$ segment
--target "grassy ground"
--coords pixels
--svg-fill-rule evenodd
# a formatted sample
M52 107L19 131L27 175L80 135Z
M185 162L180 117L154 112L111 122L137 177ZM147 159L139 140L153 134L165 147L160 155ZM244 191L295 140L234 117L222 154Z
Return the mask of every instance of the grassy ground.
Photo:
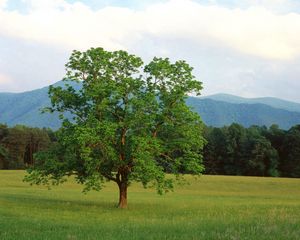
M300 179L269 178L214 176L203 176L197 180L190 177L190 185L176 188L174 192L161 197L151 190L145 190L138 185L134 185L129 188L129 206L127 210L116 209L115 204L117 200L117 187L110 183L100 192L91 192L86 195L81 194L82 187L69 182L64 185L48 191L45 187L30 186L22 181L24 171L0 171L0 240L15 239L67 239L71 240L82 239L211 239L300 239Z

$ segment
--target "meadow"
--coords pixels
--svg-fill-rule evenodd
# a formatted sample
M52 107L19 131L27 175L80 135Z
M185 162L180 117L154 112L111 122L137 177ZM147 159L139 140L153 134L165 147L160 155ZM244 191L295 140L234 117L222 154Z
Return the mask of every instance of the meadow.
M144 189L137 183L129 187L128 198L129 204L128 209L124 210L115 208L118 197L117 185L108 182L105 188L99 192L90 192L86 195L82 194L82 186L75 184L72 180L49 191L45 186L31 186L22 181L25 171L7 171L1 170L0 175L0 240L25 239L65 239L69 240L86 239L209 239L300 239L300 179L224 176L212 176L204 175L199 178L188 176L190 184L183 186L176 186L175 191L162 196L157 195L154 190Z

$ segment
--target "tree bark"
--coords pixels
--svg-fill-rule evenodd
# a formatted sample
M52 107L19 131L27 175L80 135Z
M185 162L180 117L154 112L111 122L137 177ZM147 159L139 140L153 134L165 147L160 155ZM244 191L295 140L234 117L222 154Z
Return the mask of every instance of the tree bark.
M118 184L119 188L119 202L118 207L121 208L127 208L127 184L126 182L122 182Z

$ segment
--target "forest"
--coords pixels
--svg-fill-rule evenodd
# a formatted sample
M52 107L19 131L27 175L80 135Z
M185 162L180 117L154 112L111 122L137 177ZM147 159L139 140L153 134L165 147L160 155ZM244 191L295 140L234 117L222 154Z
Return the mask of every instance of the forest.
M206 143L202 153L205 170L205 174L220 175L262 176L283 177L300 177L300 125L294 126L288 130L280 129L277 125L273 125L268 128L264 126L253 126L246 128L238 124L234 123L229 126L225 126L220 128L204 126L204 136ZM2 124L0 126L0 169L24 169L35 164L35 153L45 150L57 142L56 132L48 128L39 129L18 125L12 128ZM168 172L168 166L164 166L166 172ZM181 173L189 173L184 171Z

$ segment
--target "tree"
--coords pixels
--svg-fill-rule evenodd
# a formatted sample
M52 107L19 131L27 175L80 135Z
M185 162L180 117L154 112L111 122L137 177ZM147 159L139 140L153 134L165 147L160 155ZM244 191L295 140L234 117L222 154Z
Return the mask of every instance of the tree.
M24 167L24 156L25 156L27 141L28 143L27 136L26 127L21 125L17 125L17 126L8 129L8 134L3 140L4 145L8 151L8 156L7 165L9 169L23 169Z
M124 209L127 205L127 188L132 181L140 181L144 187L154 186L160 194L173 188L173 180L165 175L166 169L179 177L181 171L193 174L199 174L204 170L201 152L204 142L202 135L203 124L199 116L188 107L185 102L188 93L200 94L201 84L192 74L192 68L184 61L178 61L171 63L169 59L155 58L145 66L140 58L129 54L125 51L108 52L101 48L91 48L85 52L73 51L66 67L65 87L50 87L49 93L52 105L48 110L51 112L58 111L63 120L62 127L58 134L58 142L51 150L38 155L35 167L30 170L26 180L38 184L61 183L65 176L74 174L78 182L85 185L84 191L101 189L105 181L115 181L119 188L119 207ZM66 113L72 113L73 119L65 118Z
M226 174L224 168L226 165L228 157L227 150L227 142L226 127L220 128L214 128L210 127L205 129L206 130L204 136L207 141L207 143L204 148L204 158L205 172L208 174Z
M33 157L36 152L47 149L50 145L50 141L47 131L36 128L30 128L22 125L18 125L12 128L1 128L0 124L0 144L3 146L1 151L1 146L0 147L0 160L2 157L2 162L5 162L5 168L12 169L24 169L25 166L32 165L34 164L34 159Z
M26 128L26 133L27 141L25 149L24 160L24 164L28 166L33 165L34 165L34 154L39 151L46 149L47 149L50 144L50 139L47 131L43 129L33 128Z
M7 149L5 148L0 144L0 169L4 169L6 164L7 154Z
M244 168L245 172L242 175L268 176L272 176L274 177L278 176L278 170L277 170L279 158L278 154L275 148L273 148L270 141L262 135L262 132L267 130L263 127L253 126L247 129L247 140L245 144L245 149L244 158L246 163Z
M6 167L7 161L7 150L3 144L3 139L5 139L7 137L8 133L8 129L6 125L0 124L0 169L4 169Z
M244 167L245 165L244 156L243 156L245 151L244 148L246 140L247 142L246 136L246 132L245 128L241 125L236 123L232 123L226 130L226 136L227 140L225 144L226 144L227 150L227 157L226 162L224 168L226 174L233 175L243 175Z
M280 169L282 176L287 177L300 177L300 125L296 125L288 130L285 136L282 148L283 148L283 153L282 158L280 164Z

